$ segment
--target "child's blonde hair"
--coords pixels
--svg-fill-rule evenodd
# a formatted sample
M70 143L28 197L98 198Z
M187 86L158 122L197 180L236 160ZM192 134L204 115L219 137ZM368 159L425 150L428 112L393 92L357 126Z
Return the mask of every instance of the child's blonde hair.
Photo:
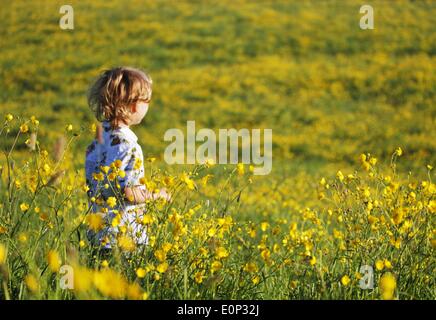
M121 122L126 122L130 112L131 105L141 101L150 102L152 91L152 80L147 74L140 70L129 67L118 67L104 71L90 88L88 99L88 103L91 109L99 121L109 121L114 129Z

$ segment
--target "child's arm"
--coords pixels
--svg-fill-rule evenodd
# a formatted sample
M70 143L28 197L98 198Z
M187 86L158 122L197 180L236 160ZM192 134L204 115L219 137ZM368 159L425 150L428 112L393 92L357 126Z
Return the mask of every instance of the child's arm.
M159 193L152 193L142 186L135 186L133 187L126 187L124 190L125 197L130 203L137 204L145 203L148 200L155 200L159 198L163 198L167 200L168 201L170 201L171 197L166 191L165 189L161 189Z
M155 200L159 198L163 198L170 202L171 196L163 189L157 193L149 192L145 185L140 184L140 178L144 176L143 157L141 147L135 142L127 143L123 140L116 145L119 149L117 158L121 160L120 168L124 171L125 175L120 182L121 186L124 191L124 199L131 204L142 204L149 200Z

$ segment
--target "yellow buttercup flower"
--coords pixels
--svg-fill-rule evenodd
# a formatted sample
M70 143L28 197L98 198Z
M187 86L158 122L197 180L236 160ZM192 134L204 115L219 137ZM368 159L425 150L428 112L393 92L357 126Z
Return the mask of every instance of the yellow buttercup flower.
M137 270L136 268L136 274L138 278L144 278L146 274L146 270L142 268L138 268Z
M78 293L82 293L88 291L91 287L93 283L94 274L89 270L83 267L75 265L74 267L73 265L74 271L74 291Z
M319 182L320 185L325 186L326 184L326 180L323 176Z
M49 267L52 272L58 272L60 268L61 264L61 260L59 255L56 251L52 250L50 250L47 255L47 259Z
M37 120L35 116L31 116L31 117L30 119L32 124L36 126L40 125L39 124L39 120Z
M427 207L431 213L436 213L436 200L430 200L427 206Z
M377 270L379 271L383 270L384 266L384 262L381 260L377 260L375 264Z
M182 182L184 182L188 188L188 189L193 190L195 189L195 184L193 180L185 173L183 173L181 177Z
M207 167L211 167L215 165L215 160L210 158L211 159L207 159L205 162L205 164Z
M117 215L112 219L111 224L111 226L115 228L119 225L121 221L121 217L118 215Z
M171 243L164 243L162 246L163 251L167 253L170 251L173 246Z
M113 270L108 268L104 268L94 274L93 282L96 288L105 296L109 297L113 299L120 299L124 298L127 294L128 284L122 276Z
M166 251L164 250L156 250L154 254L154 255L157 259L160 262L164 262L166 259Z
M165 273L168 269L169 266L167 262L164 262L160 264L156 267L156 270L160 273Z
M269 249L265 249L261 251L261 256L263 260L267 261L271 258L270 257L271 254Z
M391 269L392 267L392 265L390 261L386 259L384 259L383 264L384 262L384 266L388 269Z
M36 277L30 274L27 274L25 278L25 283L28 289L32 292L37 292L39 289L39 285L37 280Z
M257 272L258 270L258 269L257 265L253 262L250 262L246 264L245 265L243 269L244 271L249 272Z
M104 175L100 172L98 173L93 173L92 175L94 180L99 181L103 181L104 179Z
M211 272L214 273L220 270L221 270L222 266L222 263L219 261L216 260L212 262L211 267Z
M21 133L25 133L29 131L29 128L27 124L22 124L20 127L20 131Z
M149 225L149 224L153 223L154 219L152 215L148 214L145 214L142 219L142 223L145 225Z
M237 171L238 175L242 176L242 174L243 176L245 172L244 165L243 163L238 163L237 166Z
M114 167L119 169L119 167L120 169L122 165L122 161L118 159L114 161L113 164Z
M142 160L138 158L136 158L134 164L133 168L135 169L133 170L139 170L141 168L142 164Z
M404 213L404 209L402 208L396 208L393 212L393 216L392 216L394 224L398 225L403 221Z
M222 247L219 247L217 248L215 253L218 259L220 259L225 258L229 256L229 254L226 248Z
M201 271L197 272L196 273L194 276L194 278L195 282L201 284L203 281L204 276L204 272L199 272Z
M378 218L371 215L368 215L368 223L371 225L373 225L379 221L379 219Z
M132 238L126 235L123 235L118 238L118 245L123 251L132 252L135 248L136 246Z
M91 230L96 232L100 231L103 227L104 223L103 216L102 218L101 214L95 213L97 214L91 214L87 215L85 220Z
M100 169L104 174L108 174L108 173L110 169L110 167L108 166L101 166Z
M164 185L168 187L173 186L174 182L174 177L170 176L165 176L162 181Z
M261 229L264 233L266 231L269 226L269 223L267 222L262 222L261 225Z
M396 280L394 276L394 275L389 272L384 274L383 275L380 279L379 284L381 295L383 300L389 300L393 299L396 287Z
M362 167L365 169L363 170L369 171L369 170L371 167L370 163L366 161L364 162L362 162Z
M115 197L108 197L107 201L106 202L108 206L112 208L116 206L117 202L117 201Z
M207 233L209 237L214 237L216 234L217 233L217 229L215 227L211 227L208 231Z
M344 275L341 279L341 282L343 286L348 286L350 284L351 280L348 275Z
M0 266L6 263L7 253L6 247L2 244L0 242Z
M23 212L27 212L29 209L29 205L26 203L21 203L20 206L20 210Z
M144 296L143 295L143 291L139 284L137 283L131 283L133 284L128 284L127 287L126 297L131 300L142 300Z

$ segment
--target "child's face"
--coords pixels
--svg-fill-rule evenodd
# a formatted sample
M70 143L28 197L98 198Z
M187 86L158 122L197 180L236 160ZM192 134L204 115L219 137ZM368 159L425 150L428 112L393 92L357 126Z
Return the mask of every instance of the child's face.
M140 123L145 116L147 112L149 107L149 103L147 102L140 101L135 104L137 105L133 105L131 110L130 121L129 125L135 125Z

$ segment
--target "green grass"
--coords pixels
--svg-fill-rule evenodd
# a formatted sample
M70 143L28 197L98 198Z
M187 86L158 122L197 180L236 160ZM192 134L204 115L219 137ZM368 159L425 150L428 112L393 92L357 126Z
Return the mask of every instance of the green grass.
M204 298L379 298L379 291L363 292L357 287L355 275L362 263L374 264L376 259L387 259L393 262L398 281L396 296L402 298L434 298L434 262L431 257L434 223L428 209L420 210L418 204L406 201L413 189L426 207L435 195L423 187L416 191L413 184L435 177L425 169L427 164L436 165L436 57L436 3L432 1L370 1L375 10L375 30L360 30L359 25L361 1L162 1L69 1L74 8L75 30L65 31L59 28L59 9L63 1L33 1L15 0L0 4L0 117L9 113L26 118L34 114L40 121L38 137L42 147L52 153L56 139L64 134L65 125L72 123L75 133L84 130L67 154L66 165L69 171L59 186L42 189L34 203L47 213L55 228L50 230L32 209L23 216L19 204L33 201L28 185L40 172L28 168L29 153L24 144L25 136L19 138L14 154L15 177L24 185L19 191L9 190L11 200L4 191L0 196L8 206L0 206L1 212L10 216L7 226L18 225L15 234L4 236L12 253L8 258L11 279L8 285L14 298L71 298L72 294L60 290L47 270L46 255L48 250L57 250L64 261L70 258L70 248L77 249L83 264L99 268L99 262L91 260L90 247L78 248L78 240L85 232L70 234L86 201L80 187L83 167L85 147L93 138L87 129L95 120L87 106L86 96L89 86L102 70L122 64L142 68L154 79L153 97L148 116L136 129L145 156L155 156L161 161L166 144L162 139L166 130L174 127L186 130L186 121L195 119L197 128L273 128L273 169L271 175L253 178L253 183L243 191L237 201L229 201L246 181L246 176L229 182L229 188L222 187L233 167L218 166L210 170L214 176L209 187L194 194L184 190L173 206L182 213L207 199L212 202L205 219L195 216L186 223L190 229L213 226L221 215L229 213L239 224L221 242L233 252L222 271L223 283L216 287L212 276L208 286L196 285L192 277L197 270L210 271L214 250L199 269L191 268L191 263L204 243L196 239L186 254L175 253L169 260L175 271L158 282L149 273L142 285L152 298L198 298L197 291ZM334 176L339 169L346 175L356 170L359 154L369 152L380 160L380 182L367 178L343 186ZM392 186L385 180L393 151L399 146L405 151L397 166L403 184L388 202L382 191ZM361 197L366 184L371 187L371 195L385 203L371 214L387 217L387 222L374 231L366 221L368 200ZM392 207L400 209L404 204L419 235L408 241L407 230L398 233L399 226L389 223ZM259 248L264 234L270 236L266 242L269 249L289 237L289 243L272 255L277 267L289 257L291 265L272 272L273 267L261 258ZM172 240L168 207L149 211L159 218L157 244ZM135 282L135 268L145 263L142 255L126 268L114 259L109 264ZM246 263L253 260L261 266L259 286L253 285L253 275L239 272ZM154 167L176 175L190 166L172 166L158 162L146 165L147 175ZM34 274L41 283L43 291L31 295L24 283L28 274ZM1 135L0 148L8 150L18 129L15 123L11 133ZM254 239L248 236L250 228L266 221L272 224L267 232L259 231ZM390 243L389 232L404 238L404 250L397 250ZM339 249L341 240L331 234L336 227L343 232L349 251ZM185 280L182 270L189 270L189 291L186 296L178 289ZM353 285L344 288L339 281L346 274L353 278ZM290 222L298 223L298 237L290 239ZM319 181L324 175L334 187L328 190L320 187ZM314 267L307 263L307 251L319 258ZM239 254L239 236L247 242L249 249ZM157 264L153 255L154 248L147 251L147 261ZM329 199L323 202L317 200L321 188ZM27 233L29 245L19 239L19 232ZM344 224L337 221L345 213L351 211ZM290 290L289 283L299 279L298 288ZM188 239L182 237L174 242L185 245ZM222 189L225 195L217 201L217 195ZM314 219L306 208L316 210ZM3 155L0 164L9 168ZM332 216L326 214L328 208L335 210ZM61 215L52 213L58 205ZM39 165L36 157L30 164ZM279 234L271 231L279 226Z
M376 30L362 30L358 28L360 2L310 1L306 2L274 1L236 2L232 1L202 2L131 1L128 6L118 1L71 2L75 15L75 30L63 32L58 25L60 1L42 2L15 1L3 4L1 13L2 49L0 56L0 111L26 115L36 115L46 127L39 133L42 141L52 141L57 129L71 122L75 125L90 124L94 118L85 105L87 88L102 69L119 65L132 65L146 69L154 79L153 100L149 115L138 131L146 153L162 156L164 147L163 136L165 130L174 126L184 128L187 120L196 120L197 124L215 129L232 127L273 128L275 158L351 163L356 153L367 151L387 155L400 144L411 162L435 162L435 140L426 138L435 134L435 36L433 30L436 6L431 2L398 2L374 1ZM88 141L82 138L78 146L83 149Z

